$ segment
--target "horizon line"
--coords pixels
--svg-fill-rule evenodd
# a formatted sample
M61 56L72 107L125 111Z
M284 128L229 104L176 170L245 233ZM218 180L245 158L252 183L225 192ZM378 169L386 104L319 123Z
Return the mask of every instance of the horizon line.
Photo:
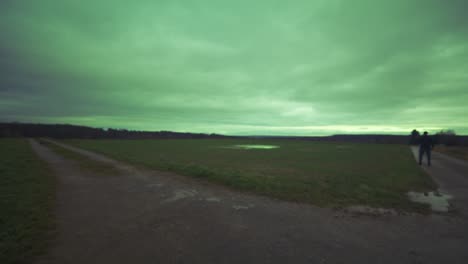
M47 125L54 126L52 125L65 126L85 127L87 128L107 130L111 129L116 130L124 130L132 132L140 132L151 133L162 132L181 133L196 134L211 135L215 135L229 137L267 137L288 138L286 137L295 138L314 138L340 136L410 136L412 131L413 130L408 131L408 134L398 133L375 132L371 133L352 132L346 133L338 133L323 135L304 135L282 134L229 134L225 133L205 132L194 132L171 130L142 130L117 127L103 127L86 125L67 123L56 123L38 122L4 121L0 121L0 125L3 124L35 125ZM456 134L456 136L468 136L464 134ZM446 129L442 131L448 131ZM431 133L434 135L437 133Z

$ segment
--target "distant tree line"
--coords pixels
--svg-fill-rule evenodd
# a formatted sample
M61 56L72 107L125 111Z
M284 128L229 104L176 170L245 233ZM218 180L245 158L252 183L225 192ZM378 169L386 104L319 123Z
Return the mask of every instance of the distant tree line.
M191 139L214 138L252 138L275 139L307 140L312 141L339 142L370 143L395 144L417 144L420 136L420 132L416 130L412 131L409 136L401 135L381 135L383 134L351 135L313 136L253 136L239 137L227 136L216 134L190 133L186 133L166 131L158 131L154 132L129 130L123 129L106 129L64 124L38 124L16 123L0 123L0 137L39 137L62 138L93 139ZM442 130L431 136L436 144L453 145L461 145L468 146L468 136L459 136L452 130Z
M338 135L326 136L256 136L251 138L279 139L305 140L311 141L330 142L340 142L363 143L391 144L408 144L408 136L404 135L394 135L372 134L336 134Z
M419 143L419 138L420 134L417 130L413 130L409 136L405 135L394 135L372 134L341 134L329 136L255 136L250 138L280 139L305 140L327 142L341 142L364 143L391 144L413 144L415 145ZM457 136L453 130L443 130L432 136L436 144L455 145L461 145L468 146L468 136Z
M226 136L215 134L191 133L186 133L166 131L149 132L147 131L138 131L122 129L111 129L95 128L84 126L80 126L64 124L37 124L15 123L0 123L0 137L39 137L62 138L93 139L102 139L106 138L113 139L151 139L188 138L225 138Z
M431 136L432 137L435 144L439 144L443 145L452 146L459 145L468 146L468 136L457 136L454 130L450 129L446 129L448 130L442 130L438 132ZM417 145L419 143L419 139L421 136L420 132L415 129L411 132L410 136L409 143L413 145Z

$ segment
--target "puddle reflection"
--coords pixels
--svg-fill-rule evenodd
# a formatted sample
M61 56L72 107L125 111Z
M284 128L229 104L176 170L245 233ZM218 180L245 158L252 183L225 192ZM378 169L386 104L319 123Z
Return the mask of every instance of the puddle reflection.
M279 148L279 146L273 145L268 145L247 144L243 145L236 145L230 146L227 148L242 149L274 149Z
M447 194L441 194L434 192L422 193L414 192L410 191L409 193L408 191L408 197L409 197L411 201L415 202L428 204L430 205L432 210L438 212L448 212L450 204L449 204L448 200L452 198L452 196Z

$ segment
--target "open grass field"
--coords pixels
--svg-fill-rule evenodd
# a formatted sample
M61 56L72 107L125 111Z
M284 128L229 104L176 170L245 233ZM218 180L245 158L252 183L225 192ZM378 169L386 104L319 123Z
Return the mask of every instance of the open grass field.
M243 139L224 139L216 140L205 140L68 140L67 143L80 147L105 154L120 160L161 170L171 171L181 174L205 179L238 189L288 200L306 202L322 206L343 206L355 204L394 208L406 210L423 209L421 206L410 202L405 193L410 190L422 191L435 189L435 184L416 164L408 146L400 145L335 143L283 140ZM279 147L271 149L246 149L235 146L242 144L273 145Z
M4 264L11 263L30 263L33 257L44 252L50 234L49 232L53 226L52 208L55 194L55 181L51 171L47 167L33 152L28 142L24 139L0 139L0 263Z
M468 147L464 146L445 146L439 145L434 148L434 151L436 151L453 157L456 158L468 161Z

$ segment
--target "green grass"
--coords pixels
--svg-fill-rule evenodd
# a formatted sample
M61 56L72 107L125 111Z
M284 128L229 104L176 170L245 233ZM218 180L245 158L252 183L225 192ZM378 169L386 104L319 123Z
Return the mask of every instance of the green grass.
M400 145L333 143L284 140L239 140L229 139L209 140L68 140L71 144L108 155L117 159L161 170L173 171L177 173L205 179L239 189L288 200L307 202L321 206L344 206L354 204L362 204L408 210L421 209L421 206L410 202L405 193L410 190L420 191L431 190L435 188L433 181L417 166L408 146ZM241 144L279 145L278 149L244 149L232 147Z
M439 145L435 147L434 150L435 151L451 156L455 158L461 159L467 161L468 161L468 147L464 146L443 146Z
M22 139L0 139L0 263L4 264L11 263L30 263L34 257L44 252L51 237L51 231L54 224L52 212L52 208L55 196L55 179L45 163L37 157L26 140Z
M121 174L119 170L110 164L108 164L98 161L94 160L83 155L67 149L60 146L44 140L40 138L39 142L47 147L64 158L70 160L74 160L78 165L80 169L85 171L100 175L105 175L107 176L112 175L116 175Z

